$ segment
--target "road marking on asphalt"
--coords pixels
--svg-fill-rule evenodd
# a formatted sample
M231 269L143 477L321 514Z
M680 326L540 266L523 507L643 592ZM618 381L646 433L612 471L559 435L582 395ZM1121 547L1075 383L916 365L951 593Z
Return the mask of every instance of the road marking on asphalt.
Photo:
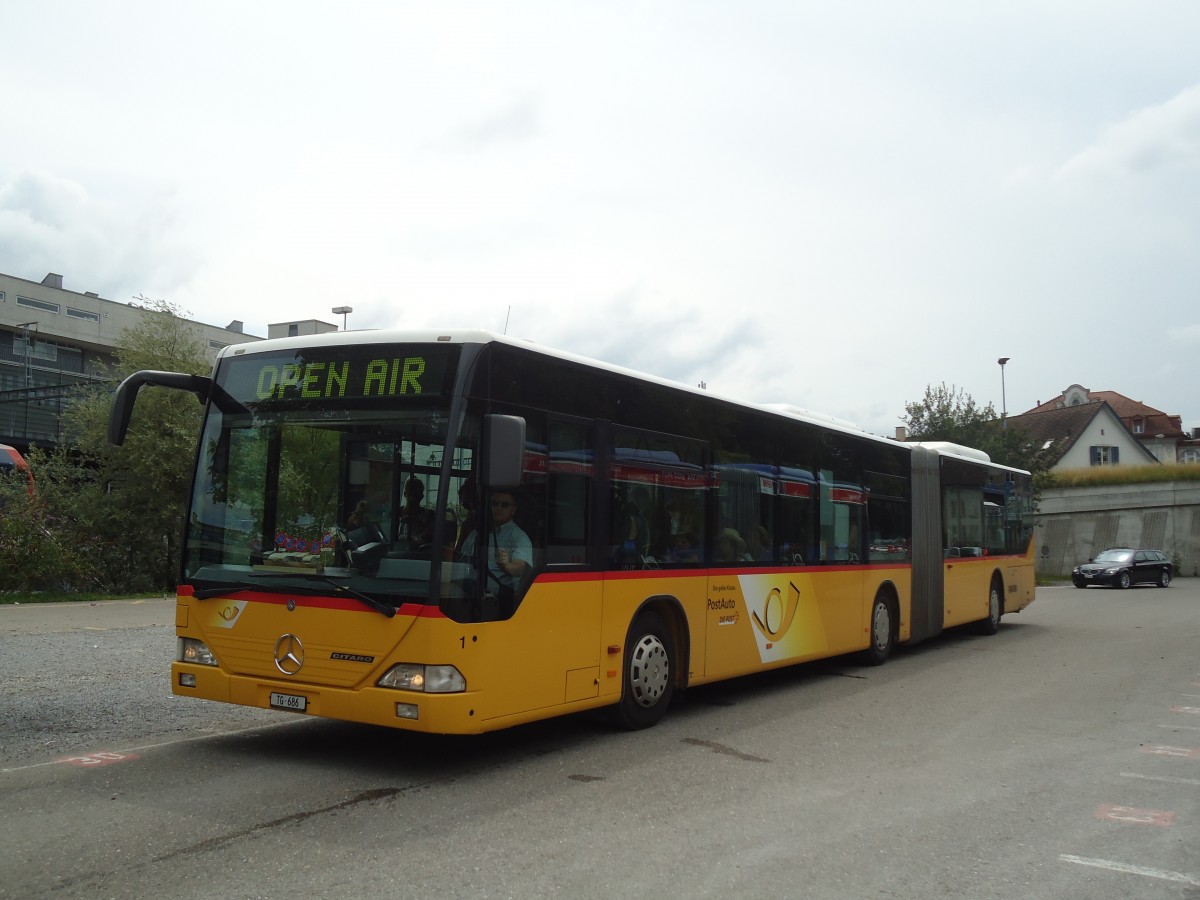
M1138 875L1193 886L1200 886L1200 878L1183 873L1169 871L1113 861L1087 858L1064 854L1059 857L1062 861L1085 866L1094 867L1116 872Z
M1163 776L1153 776L1136 773L1121 772L1121 777L1132 778L1151 781L1156 781L1200 786L1200 779L1192 779L1179 777Z
M1139 808L1108 804L1102 804L1095 814L1098 819L1124 824L1147 825L1158 827L1169 827L1174 823L1175 813L1170 811Z
M226 731L212 731L205 734L137 746L116 751L102 751L102 753L127 755L170 746L214 738L234 736L251 732L295 725L304 720L297 718L295 720L253 726L245 728ZM0 774L8 774L63 764L85 765L77 761L101 755L94 753L89 756L66 757L22 766L0 768Z
M1174 730L1185 730L1200 731L1200 726L1183 725L1173 724L1161 724L1156 727Z
M1189 759L1200 759L1200 749L1170 746L1166 745L1151 745L1140 747L1140 752L1155 755L1167 756L1176 758Z
M70 764L82 767L101 766L109 765L114 763L135 760L139 758L138 754L107 751L97 751L88 755L63 758L59 762Z
M1182 706L1172 706L1170 709L1171 712L1198 715L1200 715L1200 707Z

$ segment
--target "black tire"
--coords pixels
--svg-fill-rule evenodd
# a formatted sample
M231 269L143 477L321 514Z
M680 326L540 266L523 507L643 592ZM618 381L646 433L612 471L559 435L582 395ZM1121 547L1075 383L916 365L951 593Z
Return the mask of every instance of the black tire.
M1082 589L1086 588L1087 584L1080 581L1073 581L1074 586L1078 589Z
M657 723L665 713L673 695L676 656L673 635L660 616L652 612L644 612L636 618L630 628L625 645L622 696L615 710L617 722L624 727L633 730L647 728Z
M1116 579L1115 586L1119 589L1128 589L1131 584L1131 578L1128 571L1121 571Z
M1003 611L1003 600L1002 583L998 578L994 578L989 589L989 610L986 618L978 622L976 628L979 633L985 635L993 635L998 632Z
M1169 587L1172 579L1171 572L1164 568L1160 573L1159 578L1156 585L1161 588L1165 588Z
M862 661L867 665L875 666L882 665L890 656L894 646L896 629L894 619L894 612L888 596L882 592L876 595L872 608L869 646L861 655Z

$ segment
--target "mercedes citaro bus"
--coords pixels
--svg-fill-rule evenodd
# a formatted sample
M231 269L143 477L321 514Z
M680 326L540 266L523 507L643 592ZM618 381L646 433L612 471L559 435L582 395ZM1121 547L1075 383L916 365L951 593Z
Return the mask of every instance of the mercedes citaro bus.
M140 388L153 385L193 392L204 404L179 577L172 687L175 694L427 732L472 733L604 706L627 728L651 726L664 714L674 694L690 686L851 652L870 665L884 662L894 648L970 622L988 634L1035 598L1030 476L962 446L899 443L793 408L753 405L485 332L365 331L263 341L222 349L210 376L144 371L127 377L114 394L109 439L121 444Z

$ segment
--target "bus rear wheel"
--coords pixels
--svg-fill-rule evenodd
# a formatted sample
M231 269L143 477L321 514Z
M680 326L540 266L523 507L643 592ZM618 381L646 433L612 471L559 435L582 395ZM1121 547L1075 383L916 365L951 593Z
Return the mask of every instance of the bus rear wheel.
M624 660L625 667L621 698L615 710L618 723L629 729L642 729L656 724L665 713L673 696L675 651L672 633L659 615L652 612L644 612L635 619L627 636Z
M998 632L1003 611L1003 602L1002 583L997 576L992 581L989 589L988 616L977 623L977 631L984 635L993 635Z
M877 594L872 607L870 634L870 644L861 657L866 664L875 666L883 664L891 654L894 644L893 608L887 595L881 592Z

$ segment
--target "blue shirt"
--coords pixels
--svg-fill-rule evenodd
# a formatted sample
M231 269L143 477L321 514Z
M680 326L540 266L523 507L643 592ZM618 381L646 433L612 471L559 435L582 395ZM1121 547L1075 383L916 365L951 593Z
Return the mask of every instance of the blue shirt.
M516 588L521 576L514 576L501 569L496 560L496 550L508 550L510 563L519 559L528 567L532 567L532 544L527 534L512 520L489 531L488 544L488 569L501 585L512 588ZM461 551L464 556L472 557L476 549L476 531L466 538Z

